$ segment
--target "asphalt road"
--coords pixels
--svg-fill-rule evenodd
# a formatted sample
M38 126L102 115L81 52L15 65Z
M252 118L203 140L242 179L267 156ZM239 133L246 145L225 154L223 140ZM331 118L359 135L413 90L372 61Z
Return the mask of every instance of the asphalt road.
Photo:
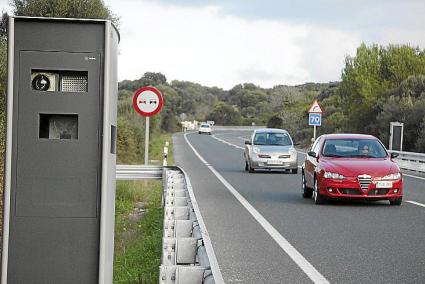
M211 136L192 133L187 135L179 134L174 135L174 155L176 165L181 166L189 175L197 201L212 241L217 260L226 283L309 283L313 282L348 283L425 283L425 178L415 173L407 173L418 178L404 175L404 203L400 206L389 206L388 201L370 202L332 202L323 206L314 205L313 201L301 197L300 174L261 172L250 174L244 171L243 146L244 138L249 136L250 132L236 131L222 131ZM197 151L197 156L188 143ZM300 153L300 162L305 156Z

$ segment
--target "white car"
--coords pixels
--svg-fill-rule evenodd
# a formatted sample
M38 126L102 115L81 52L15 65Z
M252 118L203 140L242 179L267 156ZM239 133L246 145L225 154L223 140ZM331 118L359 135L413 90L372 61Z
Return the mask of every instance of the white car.
M256 169L269 169L291 170L295 175L298 171L298 156L291 137L286 130L269 128L265 129L256 129L252 135L250 140L245 141L245 148L244 152L245 162L245 170L251 173Z
M204 124L201 124L198 130L198 133L201 134L207 134L211 135L212 131L211 125L206 123L202 123Z

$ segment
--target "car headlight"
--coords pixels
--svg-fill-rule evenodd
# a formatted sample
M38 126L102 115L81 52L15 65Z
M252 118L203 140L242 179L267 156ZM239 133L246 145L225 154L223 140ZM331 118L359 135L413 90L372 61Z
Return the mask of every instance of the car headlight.
M396 172L398 173L393 173L385 176L383 177L376 177L375 180L397 180L401 179L401 175L400 172Z
M324 174L324 178L331 179L344 179L346 178L342 175L338 173L330 172L325 172Z
M257 147L253 147L253 152L256 153L260 153L260 149Z

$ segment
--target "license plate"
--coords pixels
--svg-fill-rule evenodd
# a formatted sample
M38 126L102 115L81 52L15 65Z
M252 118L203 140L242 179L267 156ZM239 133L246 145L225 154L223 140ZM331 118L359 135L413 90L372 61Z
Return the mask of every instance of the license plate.
M378 181L376 184L376 188L391 188L393 184L392 181Z
M267 163L269 165L283 165L283 161L277 160L268 160Z

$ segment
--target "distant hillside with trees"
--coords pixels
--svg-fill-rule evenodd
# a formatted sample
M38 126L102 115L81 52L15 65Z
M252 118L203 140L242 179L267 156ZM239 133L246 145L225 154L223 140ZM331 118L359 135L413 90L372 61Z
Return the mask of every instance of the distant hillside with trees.
M387 145L389 138L389 125L391 121L403 122L405 126L404 133L404 150L409 151L425 152L425 51L408 45L395 45L383 46L362 44L357 50L356 55L346 57L340 82L320 83L310 83L294 86L279 85L272 88L263 88L250 83L238 84L228 91L215 87L206 87L196 83L184 81L167 81L164 74L147 72L139 80L125 80L119 83L119 112L121 131L129 131L136 135L143 126L142 120L136 116L131 106L131 98L135 90L143 86L151 85L160 89L164 96L164 108L159 116L154 118L155 131L180 131L180 119L202 121L213 120L219 125L263 125L288 129L297 141L306 144L313 135L313 129L307 125L307 110L313 98L318 98L325 110L321 127L317 128L319 134L339 132L369 133L378 137ZM121 142L135 144L140 151L144 144L128 141L123 134Z
M138 142L128 139L127 132L137 135L144 126L144 120L136 115L132 108L132 96L138 88L150 85L158 88L164 96L164 107L160 114L154 117L152 131L161 131L172 132L181 130L180 121L185 120L194 120L201 121L214 120L217 125L267 125L273 117L283 118L280 124L271 126L285 128L295 134L296 139L305 140L312 135L312 128L306 127L307 119L306 111L313 98L333 89L339 83L309 83L297 86L278 86L268 89L262 88L251 83L239 84L228 90L215 87L206 87L196 83L176 80L168 82L164 74L147 72L138 80L124 80L119 83L119 95L118 110L119 122L118 129L122 131L118 138L118 150L122 147L122 151L128 153L133 151L123 150L127 147L135 147L133 152L142 153L143 147L143 141Z

